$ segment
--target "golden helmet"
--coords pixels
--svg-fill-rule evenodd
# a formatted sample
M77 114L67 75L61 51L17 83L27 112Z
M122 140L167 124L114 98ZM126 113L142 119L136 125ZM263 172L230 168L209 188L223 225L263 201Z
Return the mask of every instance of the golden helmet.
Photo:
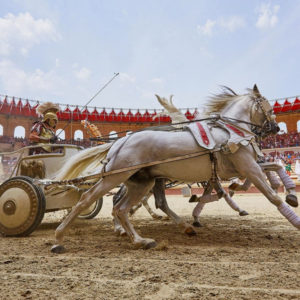
M49 111L45 113L43 119L43 121L45 121L49 119L56 119L54 120L58 121L58 118L56 113L52 111Z
M37 107L36 112L37 112L39 116L43 116L43 121L45 121L49 119L56 119L54 120L58 121L57 113L60 109L58 104L55 104L51 102L46 102L41 104Z

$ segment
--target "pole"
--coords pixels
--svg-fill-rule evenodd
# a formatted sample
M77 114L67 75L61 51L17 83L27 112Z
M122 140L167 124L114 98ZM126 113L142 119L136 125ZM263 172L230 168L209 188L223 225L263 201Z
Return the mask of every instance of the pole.
M111 83L119 74L119 71L118 73L114 73L114 75L107 83L102 86L99 90L82 108L80 112L81 113L93 99ZM61 133L61 132L65 130L68 125L69 127L69 125L72 120L72 115L71 118L67 124L65 126L57 135L57 138Z

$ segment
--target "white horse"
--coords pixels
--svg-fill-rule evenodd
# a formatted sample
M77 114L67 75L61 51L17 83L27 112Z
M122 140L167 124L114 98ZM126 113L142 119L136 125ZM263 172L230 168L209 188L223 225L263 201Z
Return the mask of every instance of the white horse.
M128 218L128 213L132 206L136 205L152 188L156 178L166 178L186 182L198 182L211 180L212 174L212 168L211 153L197 144L193 136L187 131L174 132L142 131L118 140L112 145L107 154L107 163L101 179L91 188L81 196L80 200L70 213L58 227L55 233L56 243L51 250L58 253L64 251L63 240L66 230L80 213L94 202L119 184L124 183L128 189L127 193L113 209L113 214L119 221L134 244L139 247L148 248L154 247L156 243L153 239L141 237L135 230ZM281 199L267 183L263 172L256 161L257 146L253 140L243 142L230 148L233 152L222 152L230 137L227 131L220 127L216 126L211 128L218 147L213 151L217 161L215 166L219 177L224 180L235 177L247 178L278 208L279 212L289 220L296 228L300 229L300 219ZM250 135L252 126L259 128L270 127L275 118L272 114L272 108L268 101L262 96L256 86L248 94L238 95L227 92L214 97L208 105L208 112L213 113L218 113L220 120Z

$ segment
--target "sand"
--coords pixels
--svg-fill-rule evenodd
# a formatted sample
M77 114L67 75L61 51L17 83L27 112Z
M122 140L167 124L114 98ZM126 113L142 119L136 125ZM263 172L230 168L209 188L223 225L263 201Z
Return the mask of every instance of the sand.
M0 237L0 299L240 299L300 299L300 231L292 227L265 198L257 194L244 194L235 196L236 203L249 212L250 216L242 217L230 209L224 200L209 204L204 209L201 219L203 227L196 229L197 236L187 236L169 220L153 220L143 207L131 219L141 236L153 238L158 242L158 247L148 250L134 249L128 238L116 236L113 232L111 217L111 197L105 198L103 207L99 215L94 220L77 220L66 236L65 244L67 252L59 255L49 252L54 240L54 232L65 212L50 213L46 214L41 226L27 238L8 238ZM191 213L195 204L188 204L188 199L181 196L168 196L169 206L187 221L191 222ZM149 202L153 208L153 199Z

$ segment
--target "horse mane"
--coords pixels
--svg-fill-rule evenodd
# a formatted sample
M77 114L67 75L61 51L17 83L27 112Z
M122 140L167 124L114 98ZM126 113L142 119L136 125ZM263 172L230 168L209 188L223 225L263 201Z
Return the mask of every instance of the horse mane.
M209 101L205 104L205 110L204 114L208 116L212 113L220 112L228 103L233 101L238 97L241 95L236 94L232 89L226 86L221 86L222 92L219 94L214 94L213 96L209 97Z

